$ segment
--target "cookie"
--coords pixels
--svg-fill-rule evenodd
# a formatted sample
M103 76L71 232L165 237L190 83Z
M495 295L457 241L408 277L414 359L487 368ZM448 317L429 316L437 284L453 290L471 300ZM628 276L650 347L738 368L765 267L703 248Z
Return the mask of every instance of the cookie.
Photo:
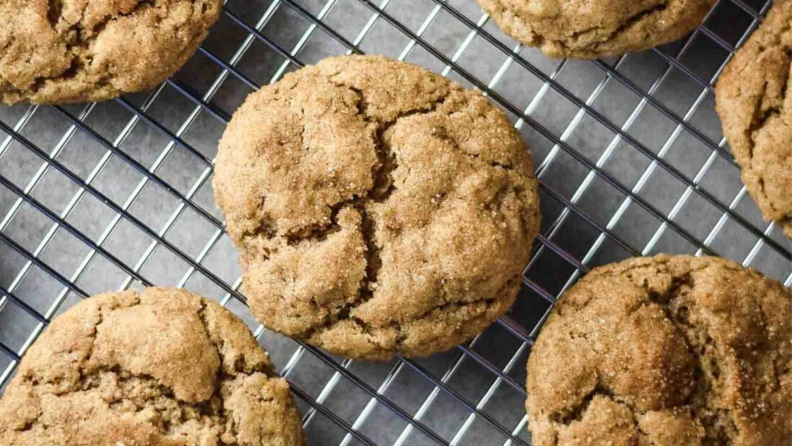
M741 178L765 219L776 221L787 237L792 239L792 82L788 82L792 76L792 0L777 0L764 21L737 52L724 70L716 86L716 110L722 121L724 134L741 169Z
M736 263L721 258L661 255L650 258L636 258L594 269L559 299L538 337L528 361L527 378L529 426L535 446L600 445L782 445L792 438L792 295L782 285Z
M15 24L0 27L0 101L10 105L18 102L55 103L108 100L123 94L151 89L166 79L186 62L206 36L209 28L219 18L222 0L124 0L110 1L88 0L5 0L0 3L0 23Z
M528 46L540 48L547 56L558 58L564 57L577 58L604 58L647 49L682 38L700 24L716 0L595 0L588 1L568 0L477 0L483 10L488 13L506 34Z
M0 444L8 446L61 445L143 445L182 446L232 444L250 446L304 446L301 421L286 381L275 374L267 356L243 323L234 315L214 302L182 290L167 288L149 288L139 294L131 291L104 294L84 300L54 320L25 355L0 404Z
M215 199L225 215L229 234L239 250L245 290L253 313L266 327L350 358L381 360L396 355L423 356L448 349L481 332L511 306L520 287L522 272L540 223L537 189L529 151L504 114L477 93L419 67L372 55L331 58L287 75L279 82L251 94L235 114L220 142L214 179Z

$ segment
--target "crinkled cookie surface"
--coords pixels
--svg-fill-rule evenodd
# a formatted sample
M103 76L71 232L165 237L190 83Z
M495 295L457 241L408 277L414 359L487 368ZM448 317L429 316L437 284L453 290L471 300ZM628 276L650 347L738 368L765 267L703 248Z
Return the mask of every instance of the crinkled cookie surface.
M0 401L0 444L7 446L139 445L160 446L227 445L250 446L304 446L301 421L286 381L276 376L266 355L242 321L218 304L182 290L166 288L149 288L139 294L135 292L110 293L86 299L55 319L25 355L14 378Z
M375 56L349 56L329 59L286 76L283 80L252 94L234 116L221 141L214 180L216 201L225 214L229 232L240 252L244 288L255 316L266 326L344 356L369 359L387 359L398 353L415 357L445 350L479 333L510 307L517 293L539 222L538 194L530 154L520 136L508 120L481 95L419 67Z
M509 36L529 46L538 47L547 55L553 57L594 58L609 57L651 48L683 37L700 24L708 11L715 4L714 0L477 0L481 6Z
M594 269L560 299L541 331L528 361L527 408L533 443L538 446L597 445L720 445L785 445L792 436L792 297L788 289L754 271L720 258L659 255L652 258L638 258Z
M179 69L194 52L206 36L210 27L219 17L222 5L220 0L2 0L0 4L0 23L13 25L0 26L0 102L11 104L26 101L37 103L56 103L106 100L127 93L153 88Z
M792 76L792 0L777 0L764 21L737 52L722 73L716 87L716 109L723 124L723 132L742 170L741 178L766 220L777 221L787 238L792 238L792 84L789 80Z

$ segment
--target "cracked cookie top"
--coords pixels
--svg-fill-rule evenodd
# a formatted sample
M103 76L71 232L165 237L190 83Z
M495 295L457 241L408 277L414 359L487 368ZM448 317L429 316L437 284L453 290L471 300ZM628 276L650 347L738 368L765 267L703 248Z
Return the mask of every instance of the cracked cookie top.
M495 21L504 32L513 38L529 46L538 47L549 57L595 58L609 57L651 48L681 38L699 25L716 0L592 0L588 1L570 0L478 0L479 4Z
M281 81L252 94L235 114L220 143L214 182L216 200L226 217L228 231L240 252L244 288L255 316L268 327L346 357L384 360L398 353L415 357L445 350L482 331L513 304L539 223L538 198L530 154L516 129L481 95L419 67L375 56L348 56L328 59L285 76Z
M216 303L182 290L167 288L149 288L139 294L132 291L106 294L86 299L55 319L25 355L0 404L0 444L7 446L62 445L111 445L190 446L195 445L304 446L300 417L292 400L287 381L276 376L266 355L241 320Z
M792 239L792 82L788 82L792 76L792 0L777 0L764 21L739 50L724 70L716 86L716 109L722 121L724 134L742 171L741 178L766 220L773 220L778 223L787 237Z
M784 445L792 435L792 295L782 285L736 263L719 258L661 255L651 258L637 258L594 269L559 300L540 333L528 361L527 378L529 427L536 446L599 445Z
M0 4L0 23L14 24L0 27L0 101L10 105L18 102L55 103L105 100L129 93L153 88L181 67L207 35L209 27L219 18L222 0L2 0Z

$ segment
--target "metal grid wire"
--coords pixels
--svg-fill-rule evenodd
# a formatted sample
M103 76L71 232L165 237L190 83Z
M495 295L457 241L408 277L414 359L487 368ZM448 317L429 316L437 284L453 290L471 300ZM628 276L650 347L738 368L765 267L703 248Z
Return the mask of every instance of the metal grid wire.
M524 412L525 361L543 319L560 293L593 266L633 256L660 252L722 255L756 268L791 286L790 247L776 225L765 223L739 180L739 170L723 138L713 107L713 83L735 50L758 24L771 3L764 0L722 0L687 39L650 51L607 60L588 61L552 60L505 37L472 0L228 0L219 23L187 67L154 91L104 103L48 107L24 105L0 108L0 385L6 385L25 351L52 318L86 296L111 289L139 288L150 284L180 286L217 300L243 318L270 353L281 374L291 381L311 445L530 445ZM517 305L482 335L452 351L429 358L372 364L344 360L264 330L250 315L242 295L236 257L212 198L210 183L217 141L229 118L247 94L310 62L345 53L378 53L424 66L486 94L509 115L533 151L542 197L543 224Z

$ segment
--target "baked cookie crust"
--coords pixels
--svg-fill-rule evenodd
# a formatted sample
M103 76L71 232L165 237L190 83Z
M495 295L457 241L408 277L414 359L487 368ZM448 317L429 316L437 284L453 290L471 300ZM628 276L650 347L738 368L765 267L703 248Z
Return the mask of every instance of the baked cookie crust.
M792 439L792 295L782 285L736 263L719 258L661 255L650 258L636 258L592 270L559 300L542 329L529 358L527 368L527 408L533 443L538 446L595 445L781 445Z
M481 332L513 304L539 223L538 195L529 150L507 118L476 91L468 90L422 68L376 56L348 56L328 59L285 76L282 81L253 93L235 114L220 143L214 180L216 201L224 213L230 235L239 250L245 291L254 314L265 326L347 357L384 360L396 354L422 356L445 350Z
M700 24L716 0L591 0L587 1L571 0L478 0L480 5L493 19L506 34L528 46L540 48L547 56L558 58L604 58L647 49L682 38Z
M27 352L0 402L0 444L5 446L72 445L121 445L180 446L230 444L250 446L304 446L301 421L286 381L275 374L268 358L242 321L216 303L179 289L149 288L140 293L131 291L105 294L86 299L56 318Z
M107 100L125 94L149 89L164 81L187 61L207 35L209 28L220 16L222 0L123 0L111 1L89 0L3 0L0 4L0 23L7 24L0 27L0 102L10 105L18 102L55 103Z
M766 220L772 220L778 223L786 237L792 238L792 84L789 80L792 76L792 0L777 0L764 21L737 52L724 70L716 86L716 110L722 121L724 134L741 169L741 179Z

